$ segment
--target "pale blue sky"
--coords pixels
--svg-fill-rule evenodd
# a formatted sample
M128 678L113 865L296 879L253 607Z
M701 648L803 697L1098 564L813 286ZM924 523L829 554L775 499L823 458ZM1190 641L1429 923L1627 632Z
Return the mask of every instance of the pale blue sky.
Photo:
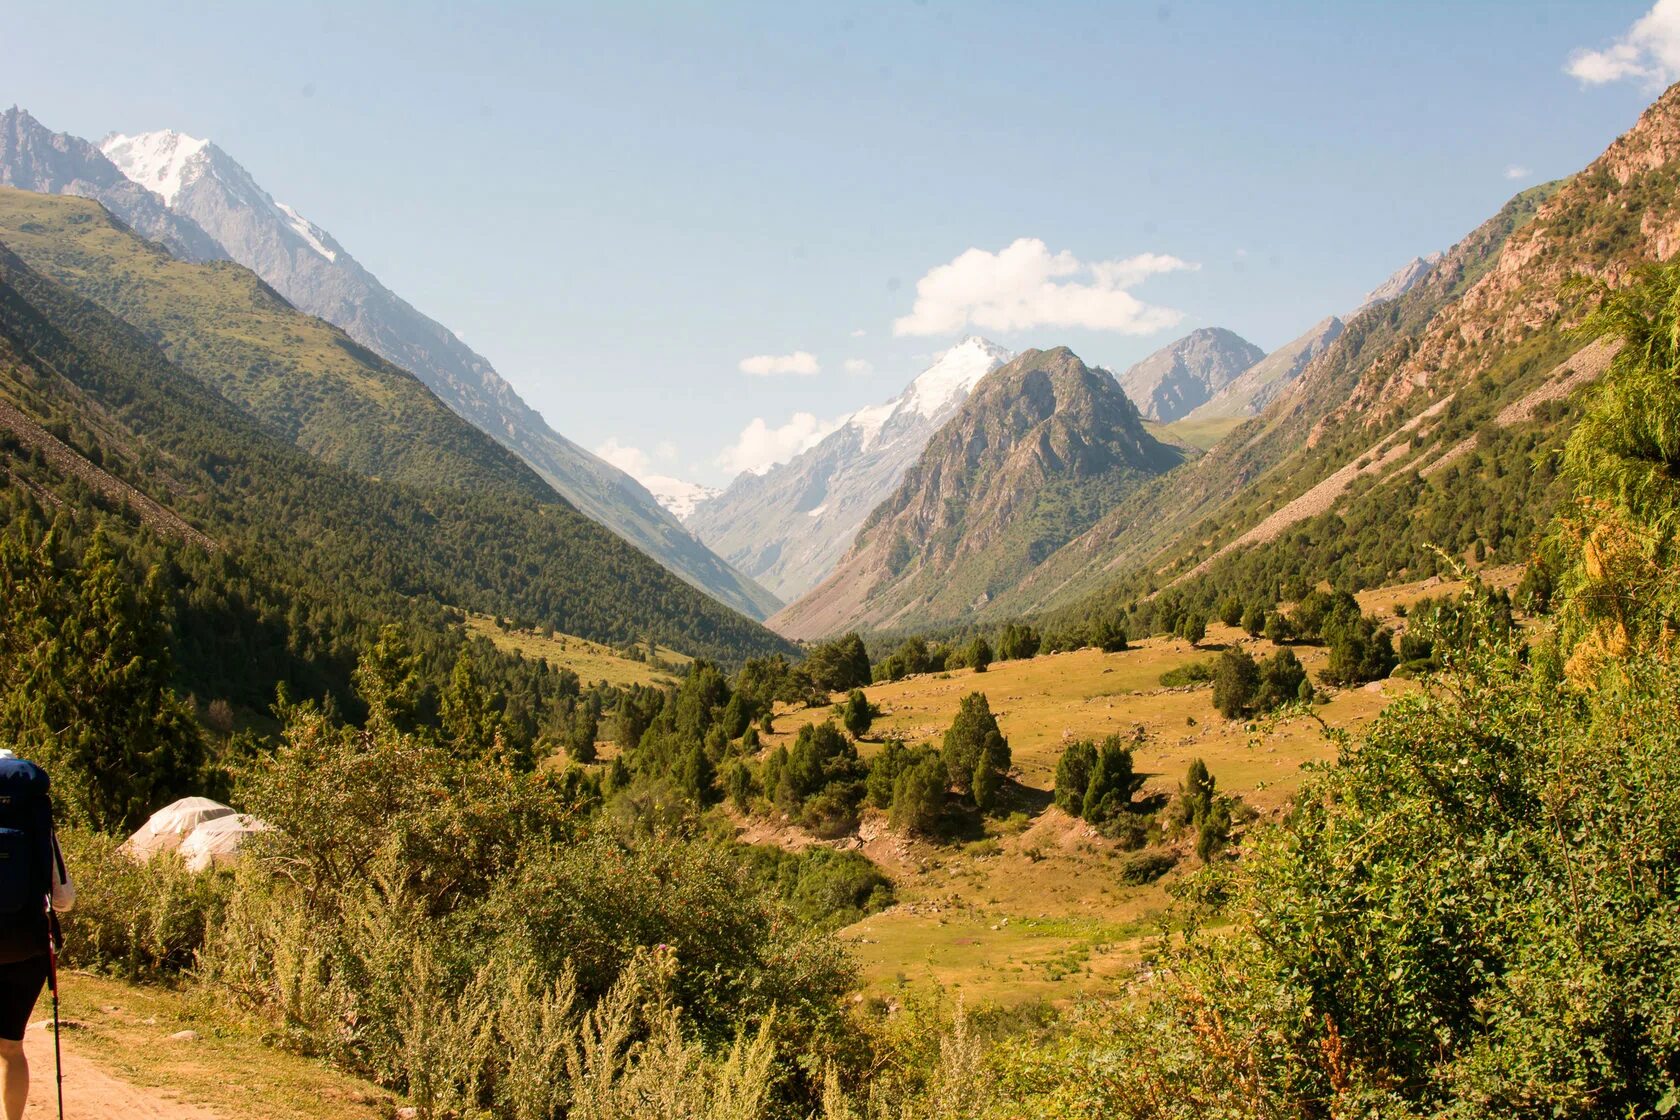
M1225 325L1268 349L1351 304L1404 260L1449 245L1522 187L1579 169L1634 120L1666 68L1590 86L1564 71L1573 51L1610 48L1651 6L1646 2L996 4L942 1L820 5L787 4L35 3L23 0L0 17L0 100L24 105L50 126L89 137L170 127L216 140L273 193L328 230L398 293L466 337L563 433L594 449L610 439L644 450L660 472L721 483L720 453L754 417L775 428L799 411L824 419L891 395L938 350L970 332L1015 348L1069 343L1087 360L1117 369L1197 325ZM1145 306L1182 313L1178 325L1138 335L1111 328L1161 317L1129 314L1110 288L1094 313L1076 298L1025 302L1014 321L1057 315L1100 325L965 330L927 314L927 335L894 336L925 274L972 248L994 254L1025 237L1086 264L1160 253L1199 267L1154 275L1128 288ZM805 352L816 358L816 375L748 376L742 359ZM1049 282L1091 285L1089 272L1071 271Z

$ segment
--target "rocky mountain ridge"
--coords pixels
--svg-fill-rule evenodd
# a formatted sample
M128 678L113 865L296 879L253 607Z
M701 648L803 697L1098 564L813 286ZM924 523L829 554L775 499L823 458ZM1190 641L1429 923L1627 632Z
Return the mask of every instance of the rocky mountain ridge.
M1225 328L1200 328L1147 356L1119 375L1118 381L1145 419L1162 423L1177 421L1210 399L1224 387L1265 356L1265 351Z
M812 588L828 574L850 546L862 522L891 493L937 429L958 409L980 379L1010 358L1008 350L980 338L967 338L942 354L894 399L859 410L812 448L760 475L742 474L718 497L699 504L685 524L731 563L789 602Z
M1159 442L1145 430L1138 410L1109 372L1089 367L1066 347L1027 351L983 378L956 414L939 429L890 497L867 518L845 558L822 585L769 620L773 629L795 638L815 638L853 627L885 628L956 618L1011 586L1058 547L1084 530L1134 486L1179 464L1184 451Z

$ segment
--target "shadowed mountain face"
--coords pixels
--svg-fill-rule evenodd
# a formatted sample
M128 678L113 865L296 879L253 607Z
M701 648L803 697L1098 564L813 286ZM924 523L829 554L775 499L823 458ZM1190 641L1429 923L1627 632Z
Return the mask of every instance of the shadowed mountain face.
M1181 419L1266 355L1261 349L1224 328L1201 328L1137 362L1119 376L1119 383L1145 419L1165 423Z
M686 525L735 566L787 601L793 600L821 581L844 555L865 519L894 489L939 427L954 414L982 377L1008 360L1009 352L981 338L969 338L943 354L895 399L857 412L813 448L761 474L742 474L724 493L696 506Z
M937 432L893 494L866 520L852 548L833 574L808 595L771 619L772 627L792 637L813 638L859 626L876 628L910 626L959 619L1014 585L1047 556L1084 530L1140 483L1181 463L1183 450L1160 443L1145 431L1140 415L1110 373L1087 366L1067 348L1026 352L984 378L958 412Z
M612 643L654 637L662 644L727 661L790 648L762 626L718 603L573 508L516 456L448 409L415 378L352 341L341 330L291 307L249 271L231 262L185 263L137 236L92 201L0 188L0 492L10 501L14 484L80 516L140 522L197 553L227 556L212 578L228 594L252 588L268 605L242 612L245 637L287 647L279 661L340 664L354 649L318 645L317 620L389 617L421 611L441 621L443 605L521 619ZM265 656L235 645L226 656Z
M23 189L93 197L139 233L188 261L230 258L244 264L299 309L327 320L379 355L414 374L453 410L517 454L574 505L691 583L743 612L761 619L780 602L706 549L636 480L553 431L491 366L452 332L409 305L361 266L332 236L262 189L246 170L213 143L169 131L106 138L98 147L78 138L49 130L16 108L0 120L0 181Z

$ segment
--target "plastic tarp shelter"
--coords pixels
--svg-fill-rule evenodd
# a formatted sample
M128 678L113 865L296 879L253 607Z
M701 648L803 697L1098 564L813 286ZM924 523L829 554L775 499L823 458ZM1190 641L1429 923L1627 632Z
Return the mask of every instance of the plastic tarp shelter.
M153 814L138 831L132 834L123 847L130 856L140 862L148 861L160 853L177 851L192 832L206 822L234 815L236 811L228 806L204 797L188 797L174 802Z
M234 813L207 820L194 829L181 843L179 853L189 871L201 872L214 867L229 866L237 862L241 847L251 835L269 830L269 826L251 815Z

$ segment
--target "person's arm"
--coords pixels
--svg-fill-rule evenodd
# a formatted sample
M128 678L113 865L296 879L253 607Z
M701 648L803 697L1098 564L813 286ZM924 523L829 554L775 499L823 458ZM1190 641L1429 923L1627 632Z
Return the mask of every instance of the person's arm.
M51 839L52 857L50 902L54 912L63 913L72 909L76 900L76 890L70 876L56 836Z

